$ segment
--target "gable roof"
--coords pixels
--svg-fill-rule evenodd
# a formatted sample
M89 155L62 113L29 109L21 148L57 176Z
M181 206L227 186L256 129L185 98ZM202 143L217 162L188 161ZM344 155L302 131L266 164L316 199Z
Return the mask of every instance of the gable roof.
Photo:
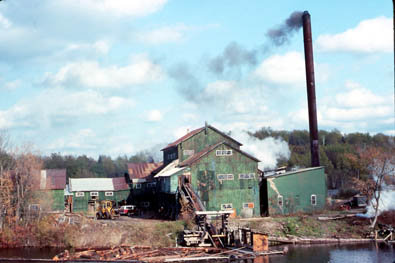
M177 146L177 145L195 135L199 133L205 129L205 126L194 130L190 132L173 142L169 144L164 148L161 151L165 150L169 148ZM210 125L208 125L207 128L209 128L220 134L225 137L231 140L240 146L242 146L242 144L221 131Z
M58 190L65 189L66 183L66 169L47 169L45 170L41 170L40 183L40 189L43 190Z
M129 163L127 164L128 168L129 176L130 179L145 179L151 175L151 174L157 172L163 165L162 161L158 163Z
M201 151L193 155L189 158L185 160L179 164L180 167L189 166L193 164L212 151L219 146L223 144L244 155L257 162L260 162L260 160L249 154L245 152L234 147L228 143L223 141L213 145L211 145L207 147Z
M186 140L196 134L200 132L205 128L203 127L194 130L190 132L173 142L169 144L164 148L160 151L162 151L169 148L176 146L182 142Z
M128 185L127 185L124 177L120 177L116 178L70 178L69 181L70 192L95 191L112 191L127 190L129 189Z

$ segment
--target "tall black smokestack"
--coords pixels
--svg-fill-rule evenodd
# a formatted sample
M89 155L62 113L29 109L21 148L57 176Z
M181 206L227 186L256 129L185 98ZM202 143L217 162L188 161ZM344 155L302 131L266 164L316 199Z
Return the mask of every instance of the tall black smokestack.
M310 135L311 157L311 163L312 167L316 167L320 166L319 157L318 129L317 120L316 100L315 91L314 65L313 58L313 52L312 41L311 26L310 15L306 10L302 16L303 25L304 45L305 60L306 74L307 94L308 100L309 124Z

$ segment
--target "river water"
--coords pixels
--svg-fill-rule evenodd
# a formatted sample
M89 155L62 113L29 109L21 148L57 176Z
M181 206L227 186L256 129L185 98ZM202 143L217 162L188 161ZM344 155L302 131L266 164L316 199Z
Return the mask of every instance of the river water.
M381 244L377 245L373 243L368 244L348 245L337 245L291 246L293 245L288 246L288 253L285 255L273 255L265 257L261 257L254 260L254 263L306 263L310 262L319 263L344 263L348 262L353 263L395 263L395 245L390 245ZM0 258L12 258L49 259L63 250L57 249L31 249L0 249ZM271 249L279 250L285 247L271 247ZM11 261L14 263L20 263L17 261Z

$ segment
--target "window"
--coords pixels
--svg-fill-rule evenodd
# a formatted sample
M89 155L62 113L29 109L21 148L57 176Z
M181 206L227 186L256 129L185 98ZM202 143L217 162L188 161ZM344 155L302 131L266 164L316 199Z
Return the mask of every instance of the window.
M113 196L114 195L113 192L105 192L105 196Z
M176 159L176 157L177 153L175 152L168 154L168 160L172 160Z
M232 174L217 174L217 178L219 181L230 180L234 180L234 175Z
M250 179L255 179L255 173L248 173L250 174L244 173L246 174L242 173L244 174L239 174L239 179L247 179L245 180Z
M216 150L216 156L231 156L232 154L232 150Z
M312 194L311 197L311 205L315 206L317 201L316 199L316 195L314 194Z
M254 203L253 202L249 202L247 203L243 203L242 205L243 209L246 208L254 208Z
M75 196L78 197L84 197L84 192L76 192Z
M91 197L95 196L95 197L99 196L99 193L97 192L90 192L90 196L93 196Z
M193 155L194 154L194 150L183 150L183 155L190 156L188 155Z
M156 187L156 182L150 182L152 183L147 183L147 187L149 188L153 188Z
M226 204L221 204L221 210L232 210L233 208L233 207L232 203L228 203Z
M147 202L143 202L142 201L141 206L147 208L150 206L150 202L146 201Z
M141 184L139 183L137 183L135 188L137 189L141 189Z
M278 205L281 209L283 206L283 196L279 195L278 198Z

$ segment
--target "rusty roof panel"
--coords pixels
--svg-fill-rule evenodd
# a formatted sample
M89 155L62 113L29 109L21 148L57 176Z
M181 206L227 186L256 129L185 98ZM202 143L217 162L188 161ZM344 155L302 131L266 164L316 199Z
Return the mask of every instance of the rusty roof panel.
M113 185L114 189L114 191L127 190L129 189L129 187L127 183L126 182L125 177L115 177L117 178L112 178Z
M45 189L48 190L54 190L65 189L66 181L66 169L46 169L46 184Z
M146 179L153 173L157 172L157 170L161 168L163 164L164 163L161 162L157 163L128 163L128 170L131 181L133 179Z
M204 129L204 127L200 128L199 128L192 131L183 136L172 143L171 143L164 148L163 147L162 151L169 148L177 146L179 144L185 140L189 138L198 133Z

